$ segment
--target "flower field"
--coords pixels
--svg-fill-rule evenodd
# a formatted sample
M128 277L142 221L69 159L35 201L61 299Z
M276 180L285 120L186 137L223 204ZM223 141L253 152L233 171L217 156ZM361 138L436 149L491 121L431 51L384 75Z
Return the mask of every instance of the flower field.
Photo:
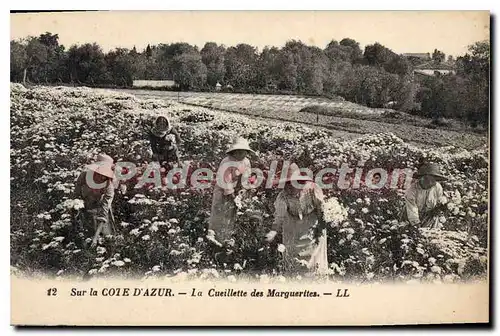
M391 110L376 108L371 108L347 101L330 99L319 97L304 97L289 95L263 95L220 93L154 91L143 90L119 90L118 92L130 93L142 97L164 99L170 99L196 106L218 109L243 115L294 122L336 131L342 138L360 134L374 134L391 132L406 142L420 146L432 147L453 145L470 149L474 149L487 143L487 137L483 134L476 133L457 122L448 121L449 125L438 129L433 129L429 119L414 116L404 113ZM391 113L396 113L399 117L391 117ZM312 111L318 109L318 114Z
M258 155L250 158L252 165L266 171L273 160L292 160L314 171L347 163L354 168L362 160L366 170L379 167L391 171L397 168L413 168L423 158L440 164L449 180L442 183L447 199L446 209L440 214L443 230L418 229L399 220L404 190L386 188L375 191L364 187L326 190L325 216L328 222L328 254L332 279L361 282L379 282L391 280L410 282L456 282L487 275L487 263L489 200L489 150L486 145L473 150L450 146L429 149L417 147L390 133L370 134L343 139L333 132L280 121L264 120L216 111L171 100L140 99L130 94L86 88L38 87L27 89L17 84L11 85L11 264L17 271L33 275L41 273L59 277L71 276L90 277L173 277L177 279L271 279L289 280L281 274L283 245L265 243L264 238L272 222L274 200L280 190L260 188L249 198L241 202L238 217L239 242L230 256L223 264L216 263L210 246L205 238L212 193L212 188L197 189L189 186L172 190L145 185L140 187L141 173L126 183L126 193L116 193L113 205L119 235L104 238L96 248L89 249L89 239L78 230L75 217L82 208L82 202L71 198L74 182L84 165L90 163L96 154L104 151L118 161L128 161L142 167L152 158L143 128L158 115L167 115L175 125L183 140L180 146L181 159L191 172L198 167L216 169L231 139L237 135L246 137ZM263 213L262 222L254 222L252 215L257 211Z

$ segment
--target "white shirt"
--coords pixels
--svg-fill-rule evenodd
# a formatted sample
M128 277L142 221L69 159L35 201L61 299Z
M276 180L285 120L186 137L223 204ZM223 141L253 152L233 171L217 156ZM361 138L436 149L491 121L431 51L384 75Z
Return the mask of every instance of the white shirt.
M437 182L434 186L428 189L423 189L419 184L418 180L415 180L405 194L406 208L406 212L408 220L411 224L415 224L420 222L422 215L426 212L431 210L438 204L439 200L443 195L443 189L441 185Z

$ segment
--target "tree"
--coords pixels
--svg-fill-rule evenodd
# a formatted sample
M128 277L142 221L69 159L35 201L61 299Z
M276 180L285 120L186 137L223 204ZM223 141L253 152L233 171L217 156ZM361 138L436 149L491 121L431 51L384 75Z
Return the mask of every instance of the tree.
M409 60L402 56L396 55L387 63L386 63L384 67L386 71L395 74L402 76L406 76L412 72L412 68L411 64Z
M200 53L202 61L207 69L207 82L211 87L215 86L218 82L222 82L224 78L225 72L224 59L225 49L223 45L219 46L214 42L207 42L202 49Z
M363 58L363 53L358 42L353 39L347 38L345 38L340 41L340 45L345 47L349 47L350 49L350 59L352 64L356 63Z
M341 80L339 94L348 100L371 107L382 107L388 101L404 98L401 96L402 92L400 86L400 77L394 74L391 74L380 68L363 65L358 65L352 67L348 72L347 70Z
M168 74L165 74L162 69L161 59L163 50L157 46L148 44L149 50L147 47L142 56L136 59L136 62L140 62L138 64L134 64L136 68L135 73L136 73L135 77L142 79L158 80L167 79L172 79L172 76L168 77Z
M26 57L24 58L23 83L25 83L27 79L29 70L30 76L35 82L38 82L38 71L41 66L47 61L47 47L36 38L34 37L29 37L25 42Z
M111 51L105 55L105 60L107 68L107 72L109 76L109 81L114 84L127 86L131 86L133 82L134 60L138 53L133 54L133 49L130 53L128 49L120 48L116 48L115 50Z
M239 44L235 47L231 47L226 50L224 63L226 71L225 76L225 82L230 84L237 88L245 88L247 89L256 87L257 81L257 64L258 56L256 48L247 44Z
M424 115L432 118L449 117L458 118L470 121L474 125L480 123L487 124L489 120L489 66L490 58L489 51L490 49L488 41L481 41L469 46L469 53L457 58L456 62L457 68L457 74L446 75L427 78L422 84L422 88L419 93L417 99L421 101L422 111ZM440 55L437 59L444 59ZM435 51L435 55L439 54Z
M342 90L342 85L351 85L353 81L342 81L348 74L352 72L353 65L349 62L345 61L343 62L330 62L324 78L323 91L329 94L339 94ZM344 87L345 91L349 91L349 89Z
M186 90L197 87L202 87L206 81L207 71L206 67L203 63L200 54L194 51L191 51L175 55L172 61L172 67L173 79L177 82L181 89Z
M490 46L489 41L481 41L469 46L469 53L467 53L463 56L457 58L457 64L459 69L459 73L465 76L475 76L478 78L483 78L489 77L490 59Z
M108 81L104 54L100 46L95 43L91 44L87 43L80 46L74 45L69 49L67 63L70 74L70 78L71 82L76 81L82 83L96 84L100 83L104 83Z
M297 81L298 73L297 65L295 64L293 55L291 53L287 53L282 50L281 53L278 68L279 66L279 76L280 80L278 84L278 88L284 90L297 91Z
M281 69L287 73L283 76L288 77L286 81L285 87L296 87L297 92L308 94L321 94L323 91L323 86L324 78L328 69L328 59L322 50L316 47L310 47L299 41L292 40L287 42L282 50L284 65Z
M23 77L25 77L25 72L27 61L28 55L27 57L26 45L22 41L18 41L12 40L10 43L10 80L14 82L23 81Z
M350 46L340 45L337 41L333 40L327 45L327 46L324 51L326 55L331 62L344 62L348 61L351 62L352 60L352 55L353 51L351 47Z
M59 47L59 38L58 34L53 34L49 32L47 32L45 33L40 35L39 38L38 38L41 43L50 48L51 48L55 49Z
M445 60L445 56L447 56L442 52L436 49L435 49L433 53L432 54L432 60L437 63L441 63Z
M397 110L408 111L414 111L416 108L416 96L418 92L418 85L414 82L410 76L400 76L398 83L395 85L393 93L392 99L397 102L395 107Z
M304 87L303 91L308 94L319 95L323 93L323 83L327 77L328 65L328 59L321 49L314 47L308 47L309 51L310 58L308 58L306 64L303 65L303 77Z
M256 80L258 87L265 88L269 87L277 88L280 81L280 59L281 53L279 49L275 47L270 48L266 46L262 51L258 59L257 64L257 78Z
M175 57L184 54L199 53L196 47L184 42L178 42L180 43L164 44L160 44L158 47L158 52L156 58L157 71L163 79L169 79L173 78L173 63Z
M489 85L490 79L490 45L489 41L480 41L469 46L469 53L457 58L458 74L462 76L466 79L467 99L465 103L468 108L468 119L475 123L481 122L487 124L489 120L489 97L490 89Z
M45 61L40 64L37 71L37 75L39 79L43 78L46 82L50 82L63 81L63 78L66 78L67 71L64 65L65 57L65 49L63 45L59 45L59 38L58 34L54 34L47 32L38 36L38 40L45 46L47 55Z
M376 43L372 45L368 45L365 47L364 58L367 64L373 66L377 66L382 67L386 65L391 62L393 58L397 56L394 52L380 44L381 43L376 42Z
M145 53L148 58L152 56L152 50L149 44L148 44L146 48Z
M421 108L424 113L424 116L433 118L435 120L439 119L439 118L444 116L444 111L446 110L445 99L445 83L442 77L431 77L425 79L423 83L423 88L420 93Z

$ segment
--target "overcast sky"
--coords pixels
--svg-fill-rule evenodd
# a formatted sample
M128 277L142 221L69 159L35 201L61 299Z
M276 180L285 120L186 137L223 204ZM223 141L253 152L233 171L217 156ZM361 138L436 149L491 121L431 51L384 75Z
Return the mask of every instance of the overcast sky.
M265 45L281 47L287 40L294 39L323 48L333 39L340 40L345 37L353 38L360 43L363 49L365 45L378 42L398 53L415 52L431 52L436 48L450 55L457 56L466 53L468 45L480 40L489 39L489 13L484 11L454 12L417 12L319 11L224 11L114 11L106 12L11 14L11 39L23 38L30 35L37 36L47 31L59 35L61 43L68 47L73 44L96 42L106 51L118 47L132 48L134 44L139 51L149 44L186 42L202 47L207 40L231 46L241 43L247 43L262 49Z

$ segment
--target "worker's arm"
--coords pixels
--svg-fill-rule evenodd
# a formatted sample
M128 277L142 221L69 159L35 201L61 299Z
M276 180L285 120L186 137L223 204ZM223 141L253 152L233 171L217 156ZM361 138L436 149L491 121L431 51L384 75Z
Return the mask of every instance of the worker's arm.
M111 211L112 207L112 203L114 196L115 191L114 190L114 186L112 182L113 181L109 181L104 194L102 196L99 205L97 213L97 218L98 222L102 222L107 223L108 219L109 220L108 216L108 212Z
M176 142L176 144L180 144L181 143L181 139L180 135L177 130L173 127L171 131L171 133L175 136Z
M410 188L405 196L405 209L408 221L413 225L421 223L420 222L418 206L416 202L417 197L416 196L416 191L413 187L411 188Z
M85 184L85 171L78 176L78 177L75 183L75 188L73 192L73 198L75 199L82 198L82 186L84 182Z
M153 154L159 154L158 144L158 140L157 140L156 136L155 136L150 132L152 131L148 131L148 136L150 143Z
M323 192L321 188L315 184L312 184L312 187L310 191L312 198L316 214L317 214L318 221L318 225L320 229L324 228L326 225L326 223L324 219L324 214L323 210L324 206L324 196Z
M274 219L271 227L271 231L266 234L266 240L271 241L275 238L278 232L281 232L286 221L287 215L287 206L285 201L281 193L280 193L277 198L274 204L275 210L274 215Z

